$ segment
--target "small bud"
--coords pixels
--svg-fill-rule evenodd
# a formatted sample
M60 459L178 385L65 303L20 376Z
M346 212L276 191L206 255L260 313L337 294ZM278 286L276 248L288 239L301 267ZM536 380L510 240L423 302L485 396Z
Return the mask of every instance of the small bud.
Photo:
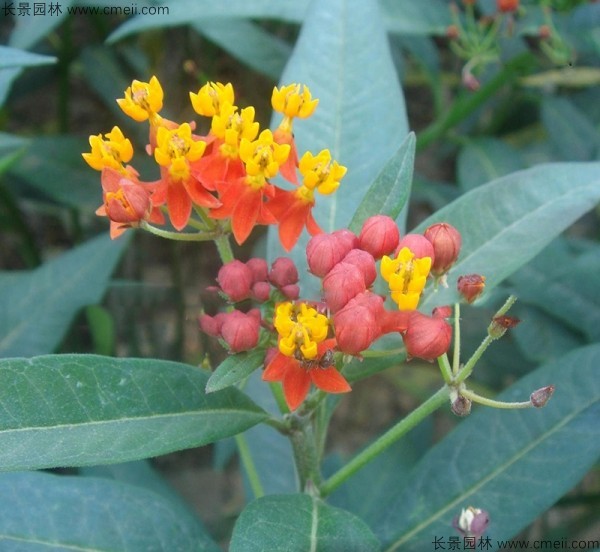
M336 264L340 262L347 253L352 249L351 240L344 235L335 232L331 234L318 234L312 237L307 244L306 253L308 266L311 273L318 277L323 278Z
M270 296L271 287L268 282L264 281L258 281L253 284L251 290L251 294L252 298L261 303L267 301Z
M290 284L285 286L284 286L280 289L283 294L286 298L290 300L294 300L298 299L299 295L299 286L296 284Z
M298 283L298 271L294 263L291 259L284 257L278 258L272 263L268 278L271 283L280 289L288 285Z
M253 283L253 275L251 269L240 261L234 260L222 266L218 273L217 280L221 289L231 302L237 302L245 299L249 297L252 283Z
M453 527L459 531L464 537L480 537L483 535L489 524L489 514L484 510L470 506L467 508L462 510L460 515L455 517L452 522Z
M519 7L519 0L497 0L497 7L498 11L503 13L512 12L516 11Z
M268 277L268 265L265 259L261 258L251 258L245 263L247 267L251 270L253 277L253 282L266 282Z
M353 298L360 293L365 291L367 287L365 283L363 271L353 264L342 261L334 266L332 270L325 276L322 283L324 300L333 314L341 309Z
M380 259L383 255L388 255L392 253L398 245L400 237L399 230L394 220L390 217L383 215L375 215L367 219L364 223L360 234L358 238L358 247L363 250L371 254L376 260Z
M504 315L502 316L497 316L492 319L492 321L488 327L488 333L492 339L498 339L504 335L508 329L516 327L521 321L517 318Z
M358 267L363 275L364 281L367 288L373 284L377 277L377 271L374 258L369 252L358 249L352 249L343 259L343 263L349 263Z
M407 247L414 255L418 259L427 257L431 258L432 264L435 262L435 254L433 246L429 240L420 234L406 234L400 241L396 249L395 256L403 247Z
M230 348L231 352L236 353L253 349L258 344L260 325L260 311L254 309L246 314L236 310L229 313L225 313L226 317L221 328L221 336Z
M551 28L547 25L541 25L538 29L538 36L540 40L546 40L550 38L552 34Z
M451 317L452 315L452 307L450 306L441 306L439 307L435 307L432 312L432 316L435 318L441 318L445 319Z
M554 385L550 385L539 389L535 391L530 395L530 399L531 403L534 407L539 408L544 407L554 393L555 387Z
M461 246L461 235L459 231L448 223L437 223L427 228L424 233L424 237L431 242L433 246L435 258L430 271L436 276L440 276L448 271L458 258Z
M384 311L383 298L366 290L353 298L340 310L333 316L333 321L338 349L347 354L355 355L369 348L372 343L381 336L379 320L380 316Z
M404 343L406 347L408 355L426 360L433 360L447 352L451 342L452 332L452 328L444 319L426 316L418 311L411 311L408 326L408 328L403 336Z
M453 40L458 39L460 35L460 31L457 25L449 25L446 29L446 37L451 40Z
M478 79L474 76L472 72L468 71L462 71L462 82L465 87L466 88L471 91L477 91L480 87L480 83Z
M465 299L469 303L473 303L482 293L485 287L485 277L477 274L460 276L457 281L457 288L459 292Z
M220 337L222 324L223 322L222 315L211 316L206 314L203 314L198 317L199 326L201 331L212 337Z
M461 395L457 395L457 397L452 401L451 405L451 409L454 414L461 417L464 417L469 415L471 411L472 401L469 399Z

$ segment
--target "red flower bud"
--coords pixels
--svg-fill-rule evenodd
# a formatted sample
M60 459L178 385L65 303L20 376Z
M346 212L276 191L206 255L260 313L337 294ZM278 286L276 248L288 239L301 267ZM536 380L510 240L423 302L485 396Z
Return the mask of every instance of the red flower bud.
M260 325L260 313L258 309L254 309L246 314L236 310L229 313L225 313L226 317L221 328L221 336L230 348L231 352L236 353L252 349L258 345Z
M220 337L221 333L221 329L223 322L222 314L219 314L214 317L206 314L203 314L199 316L198 320L201 331L213 337Z
M457 281L457 288L459 292L465 299L469 303L474 302L482 293L485 287L485 277L477 274L460 276Z
M120 188L116 193L105 192L104 195L106 214L111 221L122 223L137 223L147 218L152 208L149 191L141 185L129 180L122 178L119 183Z
M555 387L554 385L550 385L539 389L533 392L530 396L530 400L533 406L537 408L540 408L546 405L546 404L554 393Z
M481 537L486 530L489 523L489 515L487 511L470 506L467 508L462 510L460 516L455 517L452 522L453 527L459 531L464 537Z
M433 246L430 241L426 239L423 235L417 234L406 234L400 241L395 252L395 256L402 248L406 247L414 254L417 259L426 257L430 257L432 261L432 265L435 261L435 254Z
M452 307L450 306L441 306L439 307L435 307L432 312L432 316L436 318L448 318L452 316Z
M222 266L218 273L217 280L223 293L225 293L232 302L237 302L245 299L250 296L251 288L253 281L253 275L251 269L239 260L234 260Z
M492 321L488 327L488 334L494 339L498 339L504 335L508 329L514 328L520 323L520 319L513 317L504 315L500 316L497 316L492 319Z
M409 321L408 328L403 336L404 343L406 347L408 355L428 360L433 360L447 352L450 345L452 334L452 328L444 319L426 316L418 311L411 311Z
M552 31L550 27L547 25L541 25L538 29L538 36L540 40L545 40L549 39L552 35Z
M498 11L503 12L513 12L517 10L519 6L519 0L497 0L497 7Z
M457 25L449 25L446 29L446 37L451 40L454 40L460 37L460 31Z
M341 309L353 298L360 293L366 290L366 286L362 270L353 264L342 261L334 266L332 270L327 274L322 283L324 300L333 314Z
M251 270L253 277L253 282L266 282L268 277L268 266L266 260L262 258L251 258L245 263L247 267Z
M334 315L333 320L338 347L342 352L354 355L369 348L372 343L381 336L380 321L380 316L384 311L383 298L366 290L352 299L338 312Z
M264 302L268 300L270 296L271 287L268 282L264 281L258 281L251 287L251 292L252 298L259 302Z
M359 268L363 276L365 282L365 286L369 287L373 284L377 277L377 270L373 256L369 253L360 249L353 249L343 258L343 262L352 264Z
M375 215L367 219L364 223L360 234L358 238L358 247L363 250L371 254L375 259L379 259L385 255L391 254L395 249L399 243L400 235L399 230L394 220L390 217L383 215Z
M318 277L322 278L339 262L344 258L349 251L353 248L356 241L356 236L351 232L347 230L341 230L328 234L323 233L315 235L309 240L306 250L307 260L310 272Z
M437 223L427 228L424 233L424 237L431 242L433 246L435 258L430 271L436 276L440 276L448 271L458 258L461 246L461 236L457 229L446 223Z
M295 300L298 299L299 295L299 286L296 284L291 284L281 287L281 291L287 299L291 300Z
M298 275L298 271L294 263L291 259L284 257L279 257L272 263L270 272L269 272L268 277L269 281L278 288L282 288L288 285L297 283L299 278Z

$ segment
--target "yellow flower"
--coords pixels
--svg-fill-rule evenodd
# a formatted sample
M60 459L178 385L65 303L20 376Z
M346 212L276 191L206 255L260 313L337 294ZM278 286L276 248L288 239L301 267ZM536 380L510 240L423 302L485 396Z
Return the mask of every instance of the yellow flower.
M152 124L158 119L157 113L162 109L163 103L163 90L156 76L153 76L148 83L134 80L131 86L126 89L124 98L117 99L117 102L123 111L130 117L139 122L149 119Z
M383 256L381 262L381 276L388 282L392 299L397 303L399 310L403 311L416 309L428 275L431 267L431 257L425 257L418 259L414 259L414 254L408 247L403 247L399 252L395 260L387 256Z
M296 304L286 302L277 306L274 321L274 325L280 337L278 347L282 354L289 357L302 357L297 360L314 360L317 356L318 344L326 339L329 326L328 318L305 303Z
M197 94L190 92L190 98L194 111L200 115L210 117L216 116L220 115L223 107L226 103L233 107L234 101L234 91L231 83L224 84L217 82L210 82L200 88Z
M206 147L206 143L200 140L194 140L192 137L191 127L188 123L184 123L174 129L168 129L162 126L157 129L157 146L154 152L156 162L160 165L169 168L169 172L174 181L188 180L190 174L189 167L189 163L199 160L204 153Z
M287 144L278 144L273 141L273 133L268 129L261 132L257 140L251 141L242 137L240 142L239 155L245 165L248 183L255 187L262 187L268 179L273 178L278 172L281 165L286 161L290 151L290 146Z
M251 141L255 139L258 134L260 124L254 121L255 111L253 107L249 107L242 109L239 113L236 107L230 104L225 104L221 107L220 114L213 117L211 125L211 133L224 142L220 147L220 151L223 156L235 159L239 153L239 145L242 138Z
M340 181L346 173L347 168L332 160L330 150L324 149L317 156L313 156L310 152L306 152L299 161L299 170L303 177L303 186L312 191L316 188L321 194L327 195L332 193L340 186Z
M279 89L275 86L272 94L271 103L274 110L283 114L289 118L299 117L300 118L308 118L314 111L318 103L319 99L313 99L308 86L294 83L286 86L283 86Z
M91 148L91 152L82 154L83 159L94 169L100 171L106 168L112 168L124 174L127 172L122 163L128 163L133 156L133 148L129 139L125 138L119 127L115 126L110 132L105 134L103 139L102 134L89 136L89 141Z

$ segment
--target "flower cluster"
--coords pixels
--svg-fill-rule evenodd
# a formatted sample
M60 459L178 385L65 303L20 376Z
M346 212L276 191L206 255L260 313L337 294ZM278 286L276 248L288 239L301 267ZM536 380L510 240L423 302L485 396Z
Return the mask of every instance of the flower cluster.
M149 229L148 223L164 224L164 212L177 232L189 226L212 236L216 230L231 231L239 245L246 240L256 225L277 224L282 245L288 251L294 246L305 227L312 236L322 231L311 213L315 203L315 191L325 195L334 193L347 169L336 162L327 148L317 153L305 152L299 160L293 134L293 119L311 116L318 103L306 86L295 84L273 89L272 108L284 116L277 130L260 130L253 107L237 108L233 85L211 82L190 93L191 104L197 114L212 119L208 135L196 135L194 122L175 123L159 115L163 105L163 88L154 75L148 83L135 80L117 103L127 115L139 122L148 121L150 127L147 153L153 157L159 168L160 178L153 182L141 182L137 171L128 164L133 158L133 146L117 126L108 133L90 137L91 152L82 155L91 168L101 171L104 204L96 213L108 217L111 223L111 237L115 238L128 228L142 226ZM278 174L288 181L293 189L283 189L270 182Z

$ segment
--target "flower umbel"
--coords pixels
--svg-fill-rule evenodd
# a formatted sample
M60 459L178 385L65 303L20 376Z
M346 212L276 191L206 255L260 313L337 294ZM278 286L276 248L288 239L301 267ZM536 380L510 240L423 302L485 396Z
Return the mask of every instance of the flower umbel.
M383 256L381 263L381 273L383 278L388 282L391 292L391 298L397 303L399 310L412 310L416 309L428 275L431 267L431 257L416 258L413 252L408 247L402 247L398 253L395 260L387 256Z

